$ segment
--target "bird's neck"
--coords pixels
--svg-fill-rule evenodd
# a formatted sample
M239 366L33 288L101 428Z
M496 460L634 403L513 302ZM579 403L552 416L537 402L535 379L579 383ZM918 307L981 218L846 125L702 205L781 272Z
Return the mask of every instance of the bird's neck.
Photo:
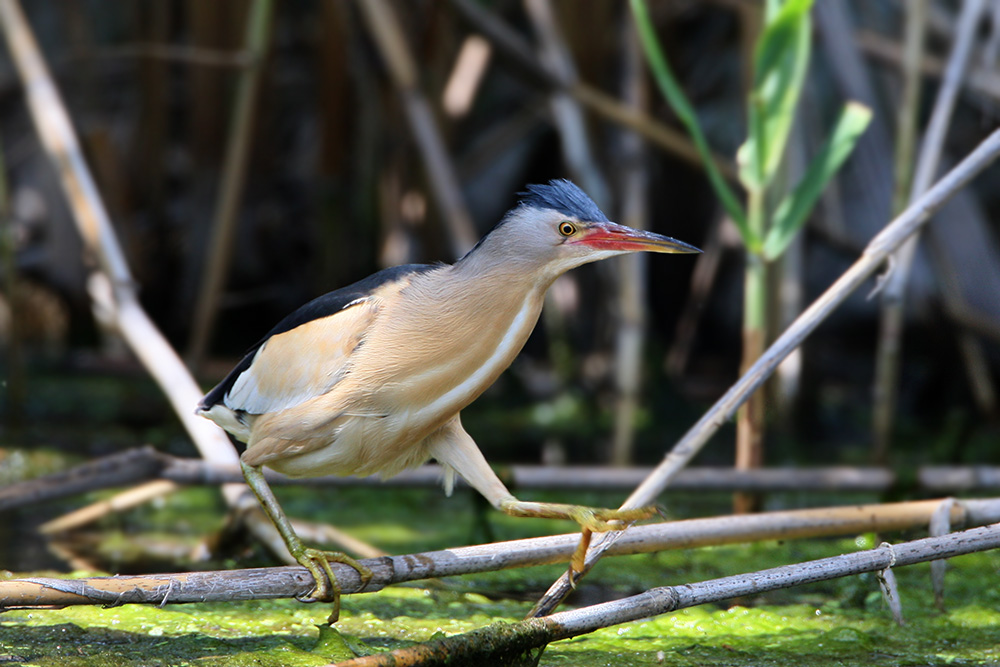
M475 320L481 326L498 334L511 325L518 329L527 324L526 331L519 332L517 337L525 339L533 328L544 300L544 295L551 281L539 281L531 272L510 264L487 266L478 266L466 259L448 268L440 277L449 293L448 302L461 309L468 322Z
M519 302L530 295L541 298L557 276L552 276L540 271L527 258L510 252L503 261L497 261L489 254L477 249L449 268L449 278L465 292L469 298L475 298L473 293L488 293L495 302L510 300Z
M417 275L406 289L410 297L400 301L391 320L381 333L395 341L408 340L407 357L387 365L384 357L377 361L385 385L410 398L400 403L418 406L411 416L414 424L427 423L436 428L478 397L513 361L534 328L543 303L545 287L515 272L500 270L465 272L471 267L463 262ZM370 341L369 349L381 349L374 341Z

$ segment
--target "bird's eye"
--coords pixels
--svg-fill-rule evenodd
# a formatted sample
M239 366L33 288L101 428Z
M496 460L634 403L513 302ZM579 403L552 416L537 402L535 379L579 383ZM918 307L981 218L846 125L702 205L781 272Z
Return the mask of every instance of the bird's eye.
M558 230L560 234L567 237L571 236L576 233L577 229L575 225L568 221L564 221L559 224Z

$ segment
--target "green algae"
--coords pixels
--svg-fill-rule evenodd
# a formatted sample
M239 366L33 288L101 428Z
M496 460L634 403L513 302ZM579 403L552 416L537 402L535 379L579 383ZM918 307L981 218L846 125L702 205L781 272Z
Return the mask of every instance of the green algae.
M1000 600L997 593L998 554L989 552L952 559L948 580L949 610L944 614L933 609L928 566L920 565L898 570L907 625L898 628L885 609L856 604L850 589L857 581L824 582L727 606L700 606L550 644L541 657L539 665L691 665L713 663L736 665L798 664L824 666L875 660L882 665L954 664L966 666L1000 661ZM16 610L0 615L0 659L5 663L42 666L79 664L88 659L103 665L321 665L365 653L391 649L467 632L499 621L516 622L531 608L528 602L493 600L476 593L400 587L347 598L335 632L322 628L328 607L283 601L105 608L75 607L58 610ZM767 545L700 550L687 558L713 562L707 569L727 571L754 561ZM852 540L795 545L771 544L767 560L787 559L792 551L817 556L833 547L850 548ZM631 570L645 585L662 559L639 556L615 560L614 571Z

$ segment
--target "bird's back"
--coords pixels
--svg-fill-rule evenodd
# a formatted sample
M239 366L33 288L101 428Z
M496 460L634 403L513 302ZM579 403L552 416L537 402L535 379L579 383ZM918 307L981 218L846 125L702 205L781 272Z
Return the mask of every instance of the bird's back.
M377 295L436 267L432 265L403 265L380 271L362 280L314 299L284 318L250 349L232 371L216 386L206 394L198 406L197 412L211 419L244 442L249 438L249 421L253 416L286 409L329 391L342 377L350 357L374 319L377 309L373 307Z
M488 388L517 355L537 321L544 293L511 275L505 280L468 280L455 265L399 275L334 313L269 337L224 396L228 410L241 405L249 448L243 460L252 465L266 465L292 475L391 473L422 462L428 457L419 444ZM304 357L312 359L312 363L300 364Z

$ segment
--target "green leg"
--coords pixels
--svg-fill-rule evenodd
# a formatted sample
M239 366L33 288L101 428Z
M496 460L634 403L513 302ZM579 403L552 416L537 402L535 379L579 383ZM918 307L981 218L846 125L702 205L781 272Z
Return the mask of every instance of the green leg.
M299 599L306 602L318 601L333 602L336 606L331 618L334 622L339 614L340 589L330 563L335 562L347 565L355 569L361 578L364 586L372 578L372 571L354 559L341 552L327 551L305 547L291 525L266 481L262 469L258 466L251 466L241 461L241 467L245 480L259 501L265 513L277 529L292 556L313 575L316 585L308 597Z

